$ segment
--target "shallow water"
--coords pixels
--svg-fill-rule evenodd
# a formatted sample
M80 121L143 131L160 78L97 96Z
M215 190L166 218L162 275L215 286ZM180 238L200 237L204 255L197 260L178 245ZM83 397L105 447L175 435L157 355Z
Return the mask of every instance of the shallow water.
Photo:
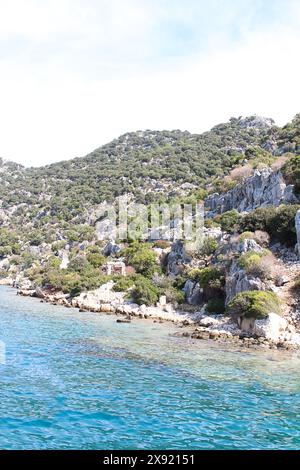
M118 324L114 316L86 313L42 303L37 300L17 297L14 290L0 286L0 339L6 343L6 364L0 365L0 449L254 449L300 449L300 357L296 354L272 352L247 352L222 347L212 342L194 341L174 336L176 330L173 325L151 323L150 321L136 320L130 324Z

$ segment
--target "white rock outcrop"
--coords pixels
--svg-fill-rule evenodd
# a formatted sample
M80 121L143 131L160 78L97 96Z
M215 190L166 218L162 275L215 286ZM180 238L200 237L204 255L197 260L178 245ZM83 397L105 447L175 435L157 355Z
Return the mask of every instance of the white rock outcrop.
M296 203L298 200L294 193L294 186L286 183L280 171L274 171L269 168L255 171L254 175L246 179L224 194L213 194L205 199L205 206L209 216L218 213L223 213L230 210L235 209L240 212L249 212L259 207L271 205L278 206L284 203Z
M73 298L72 305L79 308L97 311L99 311L101 306L104 304L119 303L123 303L124 299L125 293L119 292L114 292L112 289L114 284L112 280L99 288L93 291L82 293L77 297Z
M258 336L261 336L269 340L277 342L283 339L288 326L288 324L286 320L277 314L271 312L266 319L256 320L253 329L252 333Z

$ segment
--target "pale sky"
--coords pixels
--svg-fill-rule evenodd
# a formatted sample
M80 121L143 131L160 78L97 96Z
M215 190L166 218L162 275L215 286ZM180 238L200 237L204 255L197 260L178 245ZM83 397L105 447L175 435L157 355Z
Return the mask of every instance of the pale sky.
M274 118L279 125L284 124L300 111L300 0L0 0L0 157L35 166L83 155L126 132L142 129L179 129L199 133L234 116L257 114Z

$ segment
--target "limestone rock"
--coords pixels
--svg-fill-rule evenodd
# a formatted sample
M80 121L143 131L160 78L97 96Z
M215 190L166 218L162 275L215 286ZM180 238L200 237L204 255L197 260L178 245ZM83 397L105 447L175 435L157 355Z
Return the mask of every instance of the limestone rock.
M191 305L200 305L203 301L203 290L200 288L199 283L197 283L189 279L190 280L187 280L183 289L186 299L187 303Z
M287 185L280 171L274 171L268 167L261 170L256 170L253 176L246 178L243 182L238 184L232 189L224 194L220 194L216 193L208 197L205 201L205 205L209 215L219 213L223 213L230 210L235 209L240 212L248 212L253 210L258 207L270 205L278 206L284 203L296 203L298 200L293 191L293 185Z
M112 302L123 303L125 293L119 292L114 292L112 289L114 282L110 281L99 288L93 291L82 293L77 297L72 300L72 306L84 309L95 311L101 311L102 305L106 306ZM108 308L103 306L104 309Z
M255 335L264 337L269 340L275 341L276 342L280 340L283 336L288 326L288 324L286 320L275 313L270 313L268 317L265 319L255 321L253 329L253 332Z
M187 255L182 241L179 240L172 244L171 252L167 255L167 273L169 274L178 275L182 270L184 266L185 265L190 263L191 262L191 258Z
M226 279L225 291L226 293L226 304L236 295L241 292L245 291L256 290L266 290L267 286L260 278L249 275L244 269L240 268L235 260L234 260L231 265L229 273ZM232 247L233 251L243 254L249 251L261 252L263 250L260 245L258 245L256 241L252 239L246 239L241 242L238 242L236 246Z
M69 264L69 251L64 249L59 251L59 257L61 260L60 269L67 269Z

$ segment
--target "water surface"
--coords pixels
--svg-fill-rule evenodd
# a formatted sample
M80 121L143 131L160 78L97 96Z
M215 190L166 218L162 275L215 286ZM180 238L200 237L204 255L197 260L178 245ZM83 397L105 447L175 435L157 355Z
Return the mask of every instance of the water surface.
M80 313L76 310L41 303L37 300L18 297L13 289L0 286L0 339L6 343L6 364L0 365L0 448L5 449L262 449L300 449L300 359L298 355L274 352L249 352L234 350L212 343L175 337L175 326L136 320L130 324L118 324L115 317L92 313Z

